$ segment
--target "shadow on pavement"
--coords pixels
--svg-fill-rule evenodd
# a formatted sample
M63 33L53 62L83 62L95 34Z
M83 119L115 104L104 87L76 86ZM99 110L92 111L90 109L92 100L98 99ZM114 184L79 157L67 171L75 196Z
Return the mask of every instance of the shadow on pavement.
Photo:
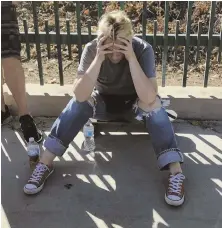
M183 169L186 176L186 201L182 207L176 209L164 204L164 187L166 183L167 173L158 171L155 155L148 136L141 128L132 130L113 126L102 131L96 139L97 148L95 157L85 153L80 149L82 138L78 136L71 144L63 158L56 158L55 163L55 173L47 182L45 187L39 195L33 196L26 196L23 192L23 187L30 174L27 155L24 142L18 133L6 127L2 127L2 208L11 227L20 228L33 227L52 228L127 228L131 228L196 227L207 228L212 227L217 228L222 227L221 201L222 197L222 144L221 139L215 132L186 124L175 123L175 130L178 142L185 158Z

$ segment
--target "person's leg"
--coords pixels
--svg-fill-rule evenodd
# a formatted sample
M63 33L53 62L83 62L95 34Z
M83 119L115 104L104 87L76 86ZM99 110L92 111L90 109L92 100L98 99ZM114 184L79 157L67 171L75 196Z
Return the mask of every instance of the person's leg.
M21 47L19 30L16 12L16 7L10 2L2 7L2 17L1 30L2 36L1 57L1 61L3 69L3 73L5 81L11 92L15 100L17 105L20 118L19 120L21 125L22 132L27 143L30 137L34 137L37 142L40 142L42 139L42 135L40 130L38 130L34 122L33 118L29 115L27 107L27 103L25 85L25 77L24 73L20 59L20 55Z
M5 104L3 92L3 71L1 67L1 111L5 112Z
M2 84L1 87L1 111L5 112L5 104L4 100L3 89Z
M12 117L9 110L8 106L5 104L3 92L3 71L1 67L1 124L3 125L9 123L12 119Z
M134 106L134 109L136 113L136 118L139 120L144 120L146 124L146 127L150 136L153 147L157 157L158 167L159 165L160 170L169 170L170 172L168 188L166 192L165 199L167 203L176 206L181 205L184 201L184 193L183 184L184 176L181 168L180 163L183 163L183 155L178 147L173 128L168 116L165 110L161 105L160 99L158 97L156 101L153 105L148 106L139 101L138 100Z
M41 132L36 126L33 119L28 112L27 103L25 84L25 78L24 73L21 62L18 57L3 57L2 59L2 63L5 81L11 92L13 97L14 98L18 108L19 117L19 121L21 125L21 128L25 141L28 142L30 137L34 137L35 141L37 142L41 142L42 140L42 134Z
M28 114L26 95L25 86L25 78L24 73L20 59L20 55L21 47L19 30L16 12L16 7L12 4L2 5L2 21L1 25L2 37L1 56L1 60L3 71L5 81L11 92L15 100L18 107L19 114L20 116Z
M5 104L4 100L3 89L2 88L3 88L1 84L1 110L1 111L5 112Z
M102 116L105 112L105 104L98 93L92 93L92 98L88 101L83 102L79 102L72 98L60 115L55 121L51 129L51 131L44 143L44 146L46 149L41 156L40 161L24 188L24 192L27 194L35 194L39 192L44 187L44 183L47 178L53 171L53 161L56 156L62 156L65 152L71 142L75 137L84 125L88 120L90 118L94 116Z
M4 70L4 75L5 81L13 96L17 105L18 109L19 116L27 115L28 114L27 101L26 95L25 82L24 70L23 70L21 62L18 58L14 57L9 57L7 58L3 58L2 61L2 66Z
M96 90L94 91L91 96L90 100L83 102L79 102L74 99L76 98L72 98L60 115L56 120L51 128L51 132L44 143L44 145L47 151L52 153L56 156L62 156L68 147L70 143L75 137L82 128L89 118L93 117L97 119L101 119L106 116L106 108L105 104L103 100ZM55 157L49 155L44 153L40 161L47 165L51 165Z

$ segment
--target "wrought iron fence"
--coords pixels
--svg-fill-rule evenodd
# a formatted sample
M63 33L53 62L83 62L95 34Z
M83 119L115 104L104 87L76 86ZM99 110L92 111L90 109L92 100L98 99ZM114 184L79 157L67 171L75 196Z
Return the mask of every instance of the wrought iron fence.
M154 20L153 34L146 34L146 25L147 21L145 15L145 11L147 7L147 2L143 2L142 23L142 34L134 34L137 36L142 38L148 42L153 46L154 52L158 46L161 46L163 51L162 54L162 86L166 85L167 60L168 46L174 46L174 59L177 60L177 49L180 45L185 47L184 54L184 60L183 79L182 86L185 87L187 83L188 60L189 54L189 46L196 46L196 55L195 59L197 63L200 56L200 47L203 46L207 47L204 77L203 85L207 88L208 82L210 65L212 48L214 47L218 47L218 52L217 61L221 64L222 40L222 27L219 34L213 34L214 21L216 6L216 2L212 0L210 10L209 27L208 34L202 34L202 23L198 22L198 32L195 34L191 34L191 21L193 1L188 2L187 18L186 33L182 34L179 34L179 20L176 21L176 30L174 34L169 34L168 30L169 14L169 2L165 1L164 26L164 30L163 34L157 34L157 21ZM27 20L23 20L24 32L21 32L21 39L22 43L25 43L26 47L27 58L30 59L30 44L35 42L36 46L40 83L40 85L44 85L44 81L42 64L40 44L47 44L47 55L50 60L50 44L57 44L60 85L64 85L63 74L61 45L64 44L68 46L69 59L72 59L71 46L73 44L77 44L78 48L78 58L80 59L82 52L82 46L96 37L96 34L91 32L91 20L88 21L88 33L81 33L80 8L80 2L76 2L77 33L70 32L70 21L66 19L66 32L60 32L59 11L59 2L54 2L55 28L56 32L49 32L49 27L47 19L45 22L45 32L39 32L38 24L37 3L33 1L32 4L34 28L35 32L28 32ZM98 17L102 16L102 2L98 1ZM124 10L125 5L124 2L120 2L121 9Z

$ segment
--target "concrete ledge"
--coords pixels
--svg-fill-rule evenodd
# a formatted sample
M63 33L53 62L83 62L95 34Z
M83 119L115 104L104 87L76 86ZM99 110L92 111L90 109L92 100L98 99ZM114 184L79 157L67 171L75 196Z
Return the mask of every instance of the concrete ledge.
M188 87L184 88L175 86L171 86L169 87L159 87L159 94L165 99L169 99L171 103L168 109L172 109L176 111L178 115L178 118L183 119L222 120L222 88L216 87L210 87L206 88L200 87ZM62 86L49 84L42 86L35 84L26 84L27 95L28 105L30 111L33 116L47 116L51 117L58 116L66 105L73 95L72 93L73 85L68 85ZM13 114L17 114L17 110L15 102L10 92L6 86L4 86L4 93L6 104L8 104Z

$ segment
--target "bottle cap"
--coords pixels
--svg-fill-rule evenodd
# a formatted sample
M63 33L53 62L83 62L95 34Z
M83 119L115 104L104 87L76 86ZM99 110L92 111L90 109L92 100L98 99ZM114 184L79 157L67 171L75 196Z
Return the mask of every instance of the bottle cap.
M32 137L30 137L29 140L29 142L34 142L34 138Z

